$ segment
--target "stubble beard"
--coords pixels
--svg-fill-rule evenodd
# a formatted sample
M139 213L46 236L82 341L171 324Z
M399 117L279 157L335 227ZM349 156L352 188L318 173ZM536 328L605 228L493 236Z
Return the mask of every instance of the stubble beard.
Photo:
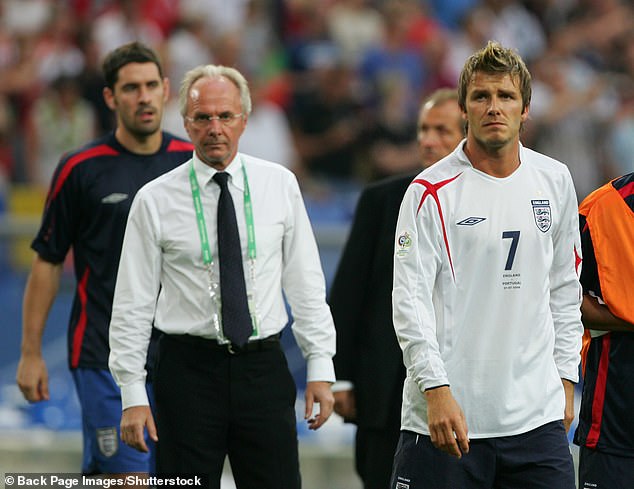
M134 123L130 123L122 120L125 130L137 140L142 141L146 140L161 130L161 123L159 118L156 122L151 125L146 125Z
M501 136L493 136L488 138L478 137L477 136L474 138L478 146L483 150L488 153L495 153L502 149L509 144L512 140L512 138Z

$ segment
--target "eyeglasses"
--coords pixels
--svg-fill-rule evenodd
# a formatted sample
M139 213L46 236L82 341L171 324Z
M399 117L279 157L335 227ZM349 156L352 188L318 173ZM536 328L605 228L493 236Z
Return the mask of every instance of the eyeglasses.
M184 117L196 127L201 129L206 127L212 123L212 121L217 120L222 124L228 126L232 125L237 119L243 116L243 113L234 114L230 112L224 112L219 115L215 116L210 115L206 114L198 114L193 117L187 116Z

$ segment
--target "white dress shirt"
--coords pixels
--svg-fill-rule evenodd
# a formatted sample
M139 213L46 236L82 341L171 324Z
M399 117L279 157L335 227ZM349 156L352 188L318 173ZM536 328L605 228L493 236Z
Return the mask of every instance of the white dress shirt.
M193 159L144 186L136 196L130 211L119 268L110 327L110 369L122 392L123 408L148 404L145 388L145 363L152 325L167 334L186 334L220 340L212 319L219 305L209 295L209 274L204 264L189 178L192 161L197 175L211 251L214 259L212 281L218 284L216 215L220 188L212 179L216 170L202 163L194 153ZM325 299L325 281L314 236L295 175L280 165L239 153L225 170L230 174L229 187L234 203L241 241L247 290L254 298L258 326L254 340L279 333L288 322L284 295L291 307L294 321L292 331L307 362L307 381L335 381L332 361L335 351L335 331L330 311ZM257 256L253 279L247 257L246 224L244 210L244 182L242 163L246 170L253 209Z
M471 439L515 435L563 418L565 398L561 378L577 382L583 328L580 318L581 291L577 273L581 255L576 197L570 173L563 164L522 146L519 150L521 165L507 178L496 178L474 169L460 144L453 153L418 175L405 194L397 223L394 268L393 311L395 329L403 351L407 375L404 386L401 428L429 435L425 389L450 384L452 393L464 412Z

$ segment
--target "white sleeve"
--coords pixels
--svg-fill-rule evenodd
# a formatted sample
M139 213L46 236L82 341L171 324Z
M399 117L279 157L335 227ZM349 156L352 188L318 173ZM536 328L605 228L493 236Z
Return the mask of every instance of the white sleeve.
M570 174L566 174L565 184L561 195L562 199L560 224L553 234L553 262L550 274L550 304L555 330L555 341L554 356L560 377L574 382L578 382L578 368L580 361L581 344L583 332L580 309L582 293L579 277L581 262L581 249L579 227L578 210L575 192Z
M143 199L144 194L139 193L133 202L128 219L117 276L109 334L110 348L109 367L114 378L121 389L123 410L132 406L149 404L145 388L146 371L145 367L157 297L160 286L161 252L157 236L157 220L148 201Z
M336 340L334 324L331 313L326 301L325 280L314 235L297 182L292 174L286 190L289 194L286 225L283 244L283 264L282 279L284 292L290 305L294 321L292 328L295 338L302 353L307 362L307 380L335 382L335 374L332 359L336 349Z
M425 189L419 185L411 185L406 192L400 208L396 231L395 244L393 286L393 323L403 354L404 364L422 392L426 389L449 384L445 367L440 354L437 333L436 313L433 302L434 291L441 272L445 250L443 246L442 229L439 220L437 203L432 199L427 199L418 211L421 195Z

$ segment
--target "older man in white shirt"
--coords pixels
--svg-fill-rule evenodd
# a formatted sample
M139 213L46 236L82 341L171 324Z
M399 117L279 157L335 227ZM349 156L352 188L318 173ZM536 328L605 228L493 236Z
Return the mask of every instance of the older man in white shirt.
M294 174L280 165L238 153L238 141L245 127L252 103L243 75L231 68L209 65L190 70L181 86L180 103L186 129L196 149L190 161L141 189L133 203L126 231L115 295L110 334L111 350L110 367L122 391L123 407L121 430L124 442L145 451L144 428L158 441L157 469L159 474L210 474L209 487L218 488L225 456L229 456L237 487L300 487L294 402L295 386L278 339L288 320L283 296L288 299L294 317L293 333L308 363L305 417L311 429L318 429L329 417L335 403L329 386L334 380L335 333L331 315L325 300L325 283L315 240ZM224 251L218 248L218 208L227 190L233 203L240 239L235 258L223 261ZM157 430L143 388L147 347L153 325L163 333L154 381L157 415ZM238 265L241 285L229 292L223 267ZM233 326L246 327L242 339L231 339ZM319 403L319 412L313 416L313 403ZM229 317L229 308L236 306L235 316ZM238 304L229 305L229 299L239 299Z

